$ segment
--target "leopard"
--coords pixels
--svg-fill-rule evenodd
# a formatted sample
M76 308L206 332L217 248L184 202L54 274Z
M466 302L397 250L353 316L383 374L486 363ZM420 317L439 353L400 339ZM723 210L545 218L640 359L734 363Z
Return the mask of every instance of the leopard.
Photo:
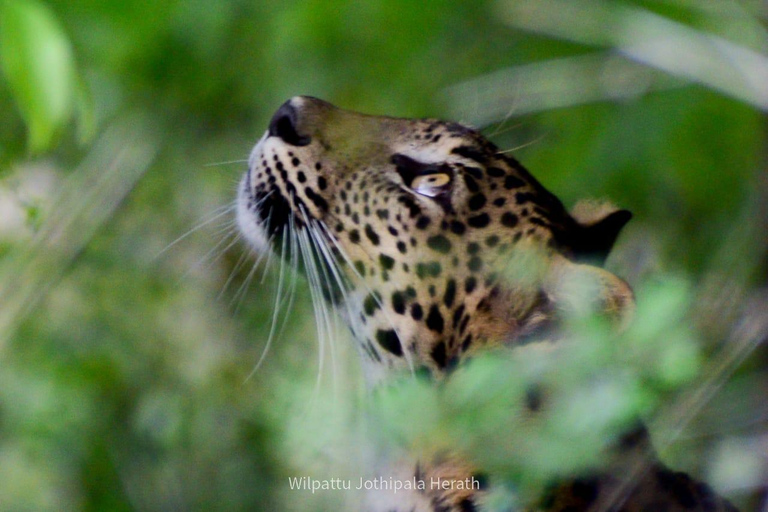
M409 373L424 375L438 387L459 367L480 354L531 349L556 350L562 336L562 321L576 305L567 281L590 282L588 301L615 330L624 329L632 317L635 300L630 284L603 267L606 259L632 214L609 204L574 208L571 212L508 152L503 152L476 129L454 122L369 115L346 110L311 96L295 96L278 108L251 153L237 192L237 222L246 241L258 251L275 253L284 258L302 257L306 265L315 265L315 279L310 282L350 328L368 385L374 389ZM707 485L665 466L654 454L647 430L641 423L623 433L613 449L615 460L609 467L553 481L525 510L558 511L733 511L737 509ZM359 509L373 512L451 512L487 510L488 483L459 488L416 489L409 493L369 493ZM475 480L478 469L459 455L440 455L428 460L385 460L376 469L397 478ZM638 457L647 462L639 474L628 469ZM531 411L541 405L532 400Z

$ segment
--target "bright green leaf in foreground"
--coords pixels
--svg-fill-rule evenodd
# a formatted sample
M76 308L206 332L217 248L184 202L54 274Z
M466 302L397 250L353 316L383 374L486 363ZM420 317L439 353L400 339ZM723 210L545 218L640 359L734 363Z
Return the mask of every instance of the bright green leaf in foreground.
M75 99L75 68L72 50L66 35L51 10L43 4L34 0L4 0L0 5L0 36L2 69L28 127L30 149L34 152L39 152L50 146L56 133L71 117Z

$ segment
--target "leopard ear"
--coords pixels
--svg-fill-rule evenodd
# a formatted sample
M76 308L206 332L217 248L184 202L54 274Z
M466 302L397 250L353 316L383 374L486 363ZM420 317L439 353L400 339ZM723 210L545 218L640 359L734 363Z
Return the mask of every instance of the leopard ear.
M587 262L602 266L611 250L621 230L632 217L631 211L623 209L618 209L607 203L602 204L586 201L576 204L571 214L577 225L575 232L568 237L570 243L567 244L572 252L574 260Z
M634 295L629 285L623 280L607 270L591 265L573 262L561 257L555 260L546 285L547 293L552 299L556 308L560 311L567 314L578 314L579 311L586 312L591 311L598 312L616 322L620 328L625 328L634 313Z

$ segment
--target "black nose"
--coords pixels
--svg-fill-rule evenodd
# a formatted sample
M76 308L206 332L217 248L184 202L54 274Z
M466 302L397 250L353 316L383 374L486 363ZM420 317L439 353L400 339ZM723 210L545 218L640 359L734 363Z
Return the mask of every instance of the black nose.
M286 101L276 112L273 116L270 122L268 132L270 136L278 137L288 144L295 146L307 146L311 141L311 137L300 135L298 128L299 114L296 108L292 106L290 101Z

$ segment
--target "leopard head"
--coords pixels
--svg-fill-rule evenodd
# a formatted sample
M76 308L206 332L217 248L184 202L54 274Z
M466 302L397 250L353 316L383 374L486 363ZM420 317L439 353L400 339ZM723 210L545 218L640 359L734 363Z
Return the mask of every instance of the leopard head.
M239 186L238 223L246 239L258 250L275 251L285 258L302 259L311 285L329 301L348 324L373 375L384 376L395 370L425 368L438 376L468 354L492 345L515 346L544 335L571 302L562 280L581 277L594 284L594 302L612 318L623 319L632 304L631 290L618 278L600 267L621 229L631 216L626 210L608 210L580 222L515 160L508 156L474 130L460 124L440 121L371 116L343 110L314 97L294 97L279 108L250 156L248 169Z

